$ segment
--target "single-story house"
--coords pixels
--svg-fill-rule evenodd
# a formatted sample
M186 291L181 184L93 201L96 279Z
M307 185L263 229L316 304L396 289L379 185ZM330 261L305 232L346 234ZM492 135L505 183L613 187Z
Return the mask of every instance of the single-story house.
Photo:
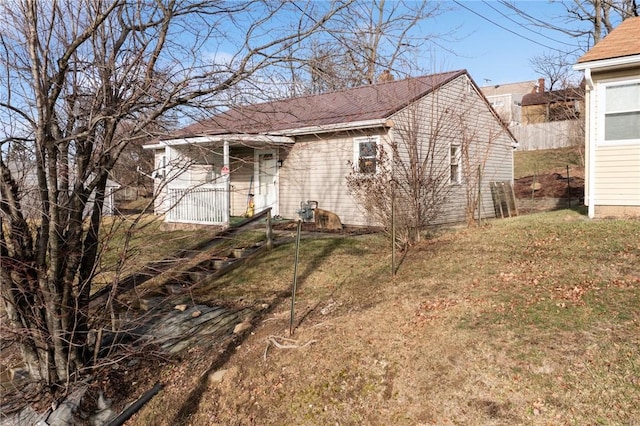
M481 194L480 211L482 217L494 217L496 213L490 189L490 181L513 181L513 151L517 143L466 71L462 70L400 80L386 80L373 84L344 90L237 107L189 126L144 148L155 151L156 214L164 214L167 222L210 224L226 224L231 216L243 216L253 193L256 212L268 207L272 208L272 214L296 219L302 203L313 199L321 209L336 213L345 225L373 225L371 217L348 189L346 179L352 173L377 173L377 153L396 144L405 136L408 123L413 123L417 142L416 149L426 162L446 170L450 190L445 207L436 222L447 223L464 221L469 186L462 172L465 165L472 167L474 179L480 170ZM436 140L438 146L426 147Z
M584 107L584 88L580 87L571 87L563 89L547 91L544 90L544 84L541 84L542 89L541 91L524 95L521 102L521 124L525 125L558 121L578 119L582 114Z
M586 96L585 177L585 203L588 207L588 217L625 216L640 216L640 17L633 17L625 20L601 41L579 59L574 69L584 71L587 88Z

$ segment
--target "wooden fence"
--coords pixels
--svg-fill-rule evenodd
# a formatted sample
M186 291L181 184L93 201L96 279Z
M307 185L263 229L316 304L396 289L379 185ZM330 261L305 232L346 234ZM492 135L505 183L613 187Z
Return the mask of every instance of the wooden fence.
M524 151L560 148L584 144L584 125L583 121L577 120L565 120L552 122L532 124L510 127L511 131L519 143L518 151Z

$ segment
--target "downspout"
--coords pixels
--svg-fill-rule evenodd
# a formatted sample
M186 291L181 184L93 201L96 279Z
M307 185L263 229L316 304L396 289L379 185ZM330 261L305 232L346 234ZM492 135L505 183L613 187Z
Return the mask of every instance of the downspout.
M595 218L595 158L596 154L595 151L597 134L596 130L597 126L595 125L597 117L596 114L596 100L597 94L594 88L594 84L590 68L585 68L585 79L589 93L589 107L588 111L589 115L585 121L585 125L589 127L586 129L585 134L588 135L588 143L587 152L589 156L588 161L588 172L587 176L588 184L588 218Z

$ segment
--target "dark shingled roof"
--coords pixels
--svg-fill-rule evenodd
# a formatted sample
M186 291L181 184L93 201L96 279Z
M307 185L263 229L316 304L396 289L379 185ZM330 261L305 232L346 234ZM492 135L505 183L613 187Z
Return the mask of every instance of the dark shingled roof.
M580 88L572 88L536 93L531 93L523 96L521 104L523 106L540 105L544 105L555 102L565 102L583 99L585 91L584 88L578 87Z
M633 17L625 20L602 40L598 43L584 55L578 59L578 63L602 60L634 55L640 54L640 17Z
M252 134L270 133L277 134L285 130L297 129L312 126L324 126L361 121L387 118L409 104L459 76L467 74L466 69L449 72L374 84L335 92L307 96L251 105L236 107L226 112L186 127L174 134L171 138L181 138L212 135L245 133Z

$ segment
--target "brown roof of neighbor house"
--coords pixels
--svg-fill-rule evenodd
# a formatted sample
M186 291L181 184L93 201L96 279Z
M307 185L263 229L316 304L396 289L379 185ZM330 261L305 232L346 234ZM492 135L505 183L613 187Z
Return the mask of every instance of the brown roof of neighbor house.
M466 69L425 76L385 82L334 92L237 107L209 119L189 125L170 138L182 138L198 136L243 133L255 134L266 133L274 134L284 130L295 129L312 126L324 126L361 121L387 118L409 104L459 76L467 74Z
M585 91L583 87L575 87L577 88L572 88L536 93L531 93L523 96L521 106L544 105L554 102L567 102L569 101L583 99Z
M578 63L602 60L640 54L640 17L633 17L625 20L602 40L599 42L584 55L578 59Z

